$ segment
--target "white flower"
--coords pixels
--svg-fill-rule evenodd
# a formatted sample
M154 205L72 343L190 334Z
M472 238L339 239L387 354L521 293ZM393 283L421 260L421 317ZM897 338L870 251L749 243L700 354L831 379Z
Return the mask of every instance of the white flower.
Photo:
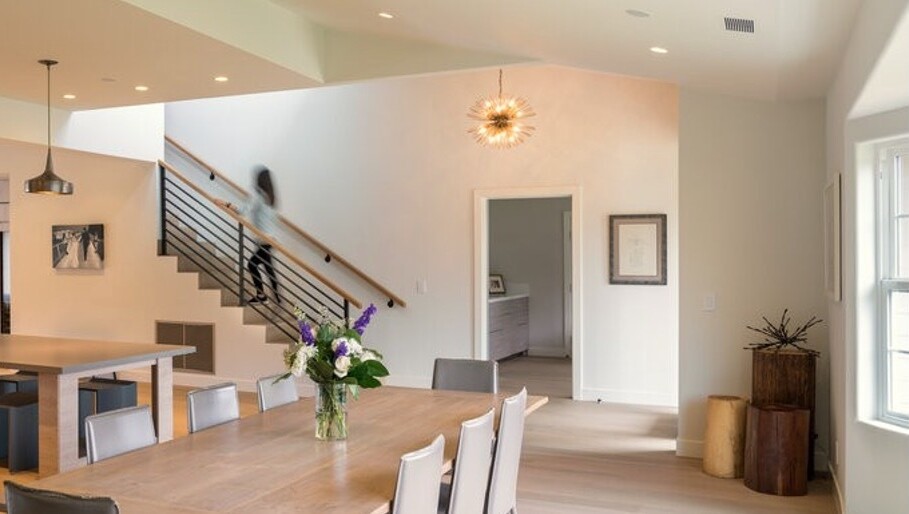
M367 350L362 353L362 354L360 358L363 362L371 360L378 360L377 357L372 351Z
M304 369L304 360L300 358L298 354L298 356L293 362L291 366L290 371L295 377L301 377Z
M339 338L334 339L331 344L331 348L333 352L337 352L338 348L343 344L348 346L348 339L343 337L339 337ZM349 350L349 345L348 347L348 352Z
M352 357L356 357L361 355L363 353L363 349L361 345L354 339L349 339L348 342L349 355Z
M335 359L335 369L334 373L337 377L342 378L346 376L351 364L350 358L346 356L342 356Z

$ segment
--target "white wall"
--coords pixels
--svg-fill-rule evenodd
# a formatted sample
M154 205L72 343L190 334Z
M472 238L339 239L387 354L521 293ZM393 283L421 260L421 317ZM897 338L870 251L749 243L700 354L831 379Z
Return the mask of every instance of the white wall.
M825 312L823 255L824 113L822 101L775 104L682 90L680 104L680 269L680 408L678 454L686 456L700 456L705 424L706 397L711 394L751 396L751 353L742 348L758 338L744 327L761 323L761 316L776 317L787 307L797 321ZM827 329L821 325L809 332L810 345L823 353L818 366L817 411L818 447L826 447L829 402L827 392ZM703 310L706 296L716 295L716 311Z
M530 290L529 309L529 321L530 355L557 357L566 355L564 343L564 299L563 213L572 211L570 198L524 199L492 200L489 205L489 272L502 274L506 281L506 287L513 283L527 284Z
M676 403L678 302L677 172L678 146L677 89L670 84L553 67L508 68L505 75L506 90L526 96L539 114L532 120L538 131L525 145L508 151L479 147L468 134L467 109L479 95L495 93L495 70L387 80L320 89L178 103L167 106L166 132L244 185L252 164L262 162L276 171L282 212L407 299L408 309L382 310L366 340L386 353L394 382L428 386L434 357L469 357L473 347L473 235L472 202L474 189L577 185L582 188L582 237L585 381L581 385L583 398L672 405ZM610 213L668 213L669 284L663 287L609 286L606 272L606 218ZM428 294L416 295L414 285L420 278L428 281Z
M175 258L156 257L157 221L155 167L151 163L107 157L62 149L54 149L55 163L75 185L75 193L70 197L28 195L18 187L11 190L11 293L16 298L11 321L13 333L136 342L154 342L154 321L161 320L215 323L217 345L215 358L216 372L220 378L238 381L252 391L255 377L282 370L282 345L264 344L264 327L243 326L241 308L220 308L220 293L213 290L198 291L196 274L177 274ZM102 222L105 226L105 268L99 271L55 271L51 266L51 226L55 224L78 224ZM21 183L43 164L44 146L0 140L0 168L6 171L13 184ZM203 384L213 380L205 375L178 374L176 382L186 384ZM243 353L242 361L231 357Z
M843 175L842 231L843 245L842 260L843 302L828 302L827 309L831 335L831 403L832 410L831 439L835 451L831 468L838 485L838 491L845 501L844 511L851 513L909 512L909 497L905 485L909 479L906 456L909 452L907 437L874 428L858 420L857 403L857 350L874 344L867 336L859 337L857 268L860 258L856 227L861 215L868 216L857 209L859 187L868 187L856 170L855 144L863 139L883 137L907 131L906 127L875 117L860 123L847 136L847 120L888 43L898 22L907 11L908 0L865 0L857 17L847 49L827 99L827 179L840 171Z
M164 116L164 104L149 104L143 105L71 112L55 138L54 145L89 152L149 161L155 161L163 156Z

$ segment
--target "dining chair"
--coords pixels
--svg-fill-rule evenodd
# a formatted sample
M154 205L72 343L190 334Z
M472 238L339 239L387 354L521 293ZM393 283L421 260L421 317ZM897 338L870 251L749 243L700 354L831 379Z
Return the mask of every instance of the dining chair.
M134 407L129 407L88 416L85 420L86 453L89 464L156 444L157 440L151 409L147 404Z
M436 358L434 365L432 384L432 389L498 393L498 362L489 360L458 359Z
M482 513L489 483L490 466L492 462L494 409L479 417L465 421L461 425L458 446L451 483L441 483L438 514L473 514Z
M39 489L23 486L8 480L4 482L6 501L6 511L10 514L48 514L55 513L78 514L119 514L120 510L117 504L113 499L105 497L79 496L48 490Z
M392 514L425 514L435 512L437 508L439 499L439 481L442 471L445 438L440 435L428 446L402 456L398 472L395 494L392 504Z
M273 408L298 401L299 397L294 378L290 377L276 382L280 377L284 376L284 373L257 379L257 387L259 412L263 412Z
M516 488L524 430L525 409L527 393L525 388L519 393L504 400L500 417L487 500L486 514L501 514L514 513L516 509Z
M236 383L225 383L190 391L187 395L188 423L188 429L191 434L214 426L239 419L239 401Z

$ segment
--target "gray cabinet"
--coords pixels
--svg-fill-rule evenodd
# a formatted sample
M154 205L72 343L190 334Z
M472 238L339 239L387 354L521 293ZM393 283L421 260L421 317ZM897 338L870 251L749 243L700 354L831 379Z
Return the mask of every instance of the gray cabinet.
M529 348L529 299L526 295L520 297L491 299L488 306L488 336L489 356L490 360L498 360L513 355L527 352Z

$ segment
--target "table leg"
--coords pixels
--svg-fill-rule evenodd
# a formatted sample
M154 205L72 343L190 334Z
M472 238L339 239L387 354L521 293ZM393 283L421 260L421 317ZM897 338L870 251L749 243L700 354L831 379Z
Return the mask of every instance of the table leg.
M78 454L78 380L75 376L50 373L39 373L38 378L39 412L39 476L44 477L64 472L79 466L80 462Z
M152 368L152 404L154 420L159 443L173 440L173 386L172 357L158 358Z

